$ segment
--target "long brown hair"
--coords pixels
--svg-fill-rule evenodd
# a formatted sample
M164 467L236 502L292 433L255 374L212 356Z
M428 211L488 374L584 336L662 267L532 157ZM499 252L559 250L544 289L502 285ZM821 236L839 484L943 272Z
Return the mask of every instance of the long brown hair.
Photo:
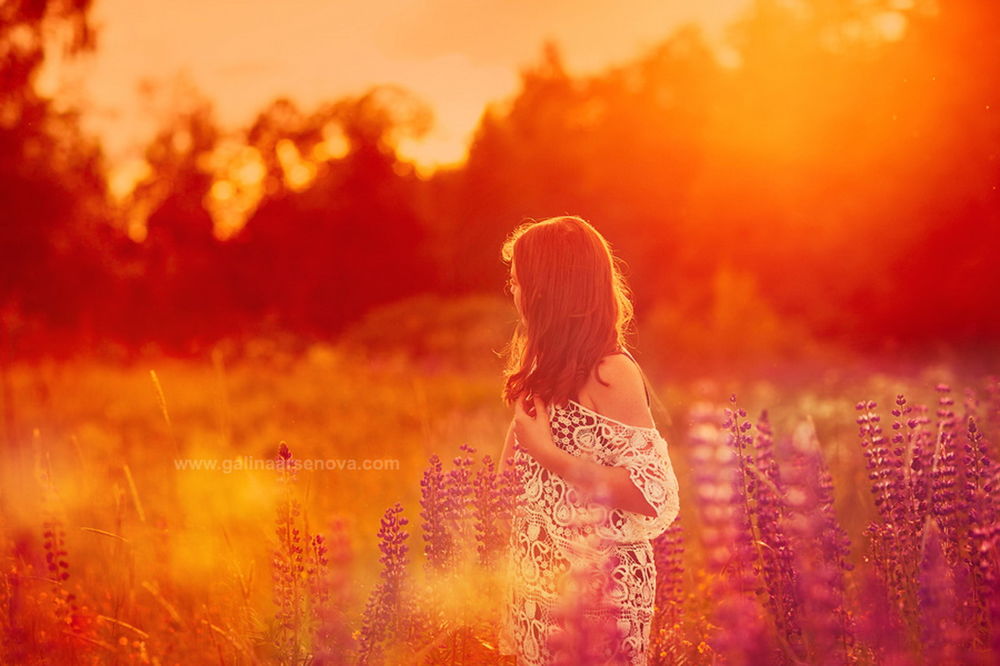
M538 396L548 404L564 405L569 398L577 399L577 393L601 358L617 351L628 350L626 336L633 332L633 308L630 291L623 274L624 262L614 255L609 243L591 224L576 216L561 216L521 224L512 231L502 245L502 259L508 265L513 261L521 291L521 306L525 322L519 321L510 341L504 349L506 360L503 400L509 407L522 396Z

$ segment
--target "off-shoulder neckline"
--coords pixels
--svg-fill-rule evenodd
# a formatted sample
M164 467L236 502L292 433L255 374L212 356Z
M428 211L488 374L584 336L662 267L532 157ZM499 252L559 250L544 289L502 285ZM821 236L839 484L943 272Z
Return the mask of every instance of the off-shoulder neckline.
M606 420L627 428L644 431L658 433L658 430L655 426L649 427L638 426L625 423L607 416L587 407L576 401L568 398L568 402L575 405L580 409L602 419Z

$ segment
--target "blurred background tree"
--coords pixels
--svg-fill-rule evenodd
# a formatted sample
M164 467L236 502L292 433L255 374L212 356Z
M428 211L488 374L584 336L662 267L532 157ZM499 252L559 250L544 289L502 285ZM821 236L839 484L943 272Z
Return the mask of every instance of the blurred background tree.
M11 0L0 5L0 222L0 311L7 330L15 330L47 345L58 345L54 331L72 328L81 341L92 340L112 306L101 301L115 282L110 259L124 244L107 223L106 189L98 143L80 133L78 113L38 95L34 85L48 49L61 49L70 56L96 47L96 34L87 19L89 0L29 1Z

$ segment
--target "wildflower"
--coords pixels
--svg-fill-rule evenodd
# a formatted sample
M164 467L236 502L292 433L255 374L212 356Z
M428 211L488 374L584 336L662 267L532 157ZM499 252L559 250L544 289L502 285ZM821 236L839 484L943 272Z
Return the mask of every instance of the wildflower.
M972 633L962 618L960 599L965 598L958 588L958 582L955 577L956 571L948 563L943 550L943 532L933 518L929 518L924 533L924 542L920 570L919 602L921 615L921 636L929 663L961 663L972 647Z
M674 521L669 528L652 542L657 575L655 597L655 612L651 629L650 654L658 654L672 648L680 636L680 620L683 609L683 556L684 546L683 529L680 521Z
M272 578L277 620L280 628L279 650L290 659L296 658L299 652L301 635L305 618L304 608L306 591L302 588L306 570L306 543L298 524L302 512L301 505L292 493L295 477L292 454L285 442L281 442L277 456L280 467L279 481L284 487L283 496L278 505L275 527L277 545L272 558Z
M711 648L723 658L745 664L747 659L759 659L761 664L773 661L778 650L769 631L763 610L754 598L753 592L758 586L753 565L752 535L747 530L751 526L745 484L748 469L737 466L746 463L750 456L741 457L748 444L749 437L738 423L746 415L744 410L725 410L721 426L710 411L699 409L692 414L693 423L689 436L695 468L695 482L698 489L698 507L702 525L703 543L708 559L708 569L715 579L710 592L715 602L713 621L718 628L711 638ZM735 395L729 399L735 404ZM729 428L724 435L722 428Z
M474 512L477 546L480 564L486 568L495 564L504 546L504 535L500 528L500 521L503 516L504 500L493 462L489 456L485 456L480 467L476 473L474 483Z
M846 572L852 568L848 560L850 543L846 534L839 524L833 510L832 480L823 458L813 423L809 420L798 427L793 438L794 456L789 475L789 494L798 498L789 514L788 529L795 545L797 580L797 594L800 600L802 630L811 638L808 662L833 660L838 663L850 663L851 646L855 643L854 622L845 607ZM869 410L875 405L870 401L866 404Z
M379 560L382 565L381 580L371 594L364 609L361 633L359 637L358 655L359 663L367 663L378 656L387 637L400 634L399 629L404 625L408 615L407 600L404 595L404 580L408 558L408 547L405 542L409 535L405 530L408 520L400 515L404 509L398 502L385 511L378 534L381 554Z
M421 512L424 546L427 567L441 571L451 565L452 561L453 540L447 522L453 513L452 498L447 491L444 475L439 457L435 454L431 456L430 463L421 480Z

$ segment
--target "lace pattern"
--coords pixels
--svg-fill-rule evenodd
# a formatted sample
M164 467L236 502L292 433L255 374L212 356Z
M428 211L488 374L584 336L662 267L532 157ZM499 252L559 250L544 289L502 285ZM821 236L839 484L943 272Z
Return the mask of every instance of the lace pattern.
M626 467L630 477L655 512L654 517L613 507L585 498L563 478L545 469L515 442L514 463L521 485L512 522L499 653L517 656L517 664L545 664L552 660L548 638L559 631L559 608L566 602L567 576L572 571L592 571L611 559L611 607L596 614L612 613L623 636L620 646L630 664L645 666L655 592L656 570L650 541L664 532L679 514L678 485L666 443L657 429L626 425L569 400L565 407L549 406L549 417L554 443L567 452L609 466Z

